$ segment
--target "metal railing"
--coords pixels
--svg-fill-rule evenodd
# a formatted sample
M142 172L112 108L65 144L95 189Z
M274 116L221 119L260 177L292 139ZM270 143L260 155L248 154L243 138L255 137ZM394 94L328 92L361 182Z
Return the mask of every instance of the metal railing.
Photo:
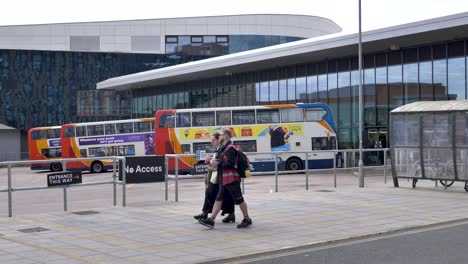
M355 154L359 153L359 149L343 149L339 150L331 150L309 151L290 152L246 153L252 163L253 158L252 157L256 155L271 155L272 159L274 159L274 171L260 172L251 171L251 176L260 175L270 175L274 173L275 181L275 192L279 192L279 174L290 174L305 173L305 189L309 191L309 174L312 172L329 171L333 171L333 187L337 189L337 171L344 171L358 169L356 162L352 162L352 166L348 167L346 162L348 153L352 153L352 161L358 161ZM194 157L196 154L165 154L165 200L168 201L168 180L174 180L175 192L175 201L178 201L179 193L178 187L179 187L178 181L184 179L202 178L206 176L184 175L185 176L179 175L178 161L180 157ZM278 168L278 161L280 156L285 154L289 155L293 154L297 154L305 156L304 169L302 170L295 170L291 171L285 170L280 171ZM309 158L311 154L319 154L322 153L333 153L333 168L315 169L309 169L309 165L307 161L311 161ZM387 154L390 148L371 149L363 149L363 153L376 152L383 152L383 166L364 166L364 168L379 168L383 167L384 179L384 183L387 184ZM342 152L344 161L342 167L337 167L337 155ZM169 160L173 158L175 166L173 175L169 175ZM242 189L245 193L244 181L242 181Z
M8 216L12 218L13 212L13 198L12 193L17 191L40 190L54 188L63 188L63 195L64 211L68 211L67 189L73 187L77 187L107 184L113 184L113 205L117 206L117 184L122 184L122 206L126 207L126 173L125 168L126 162L125 157L110 156L108 157L99 157L99 160L110 160L113 164L113 173L112 180L108 181L90 182L56 186L42 186L20 187L12 187L12 167L15 166L27 165L31 164L50 163L50 160L38 160L16 161L0 162L0 167L7 167L7 188L0 189L0 192L8 192ZM61 162L63 168L66 168L66 163L69 162L93 160L97 160L94 156L93 158L58 159L54 159L54 162ZM118 161L120 161L122 165L122 181L118 180L117 172L118 166Z

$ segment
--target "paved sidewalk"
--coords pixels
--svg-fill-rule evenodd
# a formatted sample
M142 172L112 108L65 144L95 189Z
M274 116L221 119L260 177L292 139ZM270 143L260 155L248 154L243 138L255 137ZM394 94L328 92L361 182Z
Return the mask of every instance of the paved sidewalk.
M416 189L411 189L411 182L400 180L400 188L394 188L389 177L387 184L383 184L383 177L366 178L366 188L355 188L355 176L340 177L338 188L333 188L328 174L322 178L314 178L314 184L307 190L300 186L303 182L293 184L277 193L271 190L272 177L258 177L246 183L246 198L254 223L249 229L237 230L235 224L223 224L218 217L214 231L202 226L191 217L200 212L203 196L191 197L181 195L180 202L155 201L131 204L127 207L97 208L78 214L71 212L61 212L0 218L0 263L194 263L224 258L228 258L323 242L460 219L468 217L468 195L463 189L463 183L457 183L449 189L437 188L429 181L420 181ZM236 210L237 222L241 221L241 212ZM201 183L193 182L187 185L200 187ZM26 234L20 230L31 231ZM283 183L288 178L282 177Z

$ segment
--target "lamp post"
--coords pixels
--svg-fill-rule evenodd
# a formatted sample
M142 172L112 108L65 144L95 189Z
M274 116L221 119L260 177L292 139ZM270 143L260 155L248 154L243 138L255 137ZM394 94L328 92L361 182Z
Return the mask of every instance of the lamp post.
M359 34L358 50L359 72L358 70L359 78L359 161L358 165L359 171L358 181L359 183L359 187L364 187L364 175L363 152L363 101L362 72L362 41L361 18L361 0L357 0L359 1L359 14L358 18L359 22Z

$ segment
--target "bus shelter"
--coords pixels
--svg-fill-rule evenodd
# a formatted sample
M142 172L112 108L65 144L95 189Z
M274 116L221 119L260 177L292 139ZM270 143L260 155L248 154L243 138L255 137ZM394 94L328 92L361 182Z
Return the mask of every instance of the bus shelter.
M445 186L450 186L455 181L465 181L465 191L468 191L468 100L457 100L455 101L428 101L411 103L394 109L390 114L390 149L392 157L391 161L394 186L398 187L398 178L412 178L414 188L418 180L423 179L439 181Z

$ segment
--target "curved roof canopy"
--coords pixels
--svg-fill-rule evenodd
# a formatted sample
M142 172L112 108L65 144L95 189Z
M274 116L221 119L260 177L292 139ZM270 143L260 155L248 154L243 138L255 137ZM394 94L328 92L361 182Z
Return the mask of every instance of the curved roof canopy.
M448 101L426 101L416 102L401 106L391 111L391 113L404 113L427 112L443 112L464 111L468 111L468 100L452 100Z
M163 86L171 84L222 76L251 71L257 71L286 66L325 60L331 60L351 56L358 56L358 33L345 35L335 34L292 42L203 60L113 78L97 83L97 89L134 89ZM458 14L421 21L366 32L362 33L363 47L363 52L368 54L388 50L398 50L402 47L408 47L444 41L454 41L468 36L468 12Z

